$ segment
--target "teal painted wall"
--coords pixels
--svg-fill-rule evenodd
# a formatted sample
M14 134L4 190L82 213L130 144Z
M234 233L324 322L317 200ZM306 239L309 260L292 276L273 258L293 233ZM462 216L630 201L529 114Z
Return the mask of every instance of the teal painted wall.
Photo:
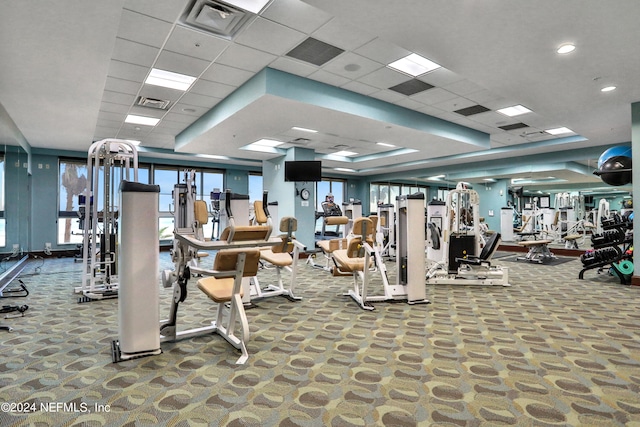
M501 227L500 220L500 209L507 206L508 189L509 181L507 180L499 180L494 183L480 184L473 187L478 193L480 200L479 207L480 209L479 216L485 218L485 222L488 226L490 230L498 231L499 233ZM490 215L492 210L493 215Z

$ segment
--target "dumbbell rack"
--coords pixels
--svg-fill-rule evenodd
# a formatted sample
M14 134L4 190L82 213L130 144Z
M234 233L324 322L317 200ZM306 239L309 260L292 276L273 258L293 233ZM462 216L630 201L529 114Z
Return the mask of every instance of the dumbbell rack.
M633 245L633 237L626 234L626 230L630 228L632 224L629 222L623 222L617 221L603 224L603 233L592 235L593 251L593 255L585 258L584 254L581 258L584 267L579 274L579 279L584 279L584 273L588 270L610 266L611 270L618 276L621 284L629 284L630 279L617 268L615 264L628 257L627 250ZM584 262L589 259L588 265Z

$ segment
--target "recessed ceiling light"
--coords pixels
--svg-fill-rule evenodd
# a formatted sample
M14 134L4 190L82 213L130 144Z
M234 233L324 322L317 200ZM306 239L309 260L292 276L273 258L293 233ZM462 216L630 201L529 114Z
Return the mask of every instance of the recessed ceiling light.
M294 130L306 132L312 133L316 133L319 131L315 130L301 127L294 127L296 126L292 127L292 130Z
M240 8L246 10L255 14L258 14L270 0L225 0L226 3Z
M152 68L151 72L145 81L146 84L154 85L178 90L187 91L189 88L197 78L164 70Z
M497 112L507 116L512 117L523 114L531 112L531 110L523 106L518 104L513 106L507 107L497 110L496 109Z
M255 146L270 147L275 147L283 144L283 142L275 140L269 139L261 139L249 145Z
M376 144L381 146L388 147L396 147L395 145L387 143L379 142L376 143Z
M350 172L356 172L356 169L344 168L337 167L333 169L337 171Z
M601 92L608 92L612 91L616 89L616 86L608 86L603 88L602 87Z
M340 151L333 153L333 155L340 156L344 156L344 157L348 156L352 156L357 154L359 153L343 150L341 151Z
M543 131L552 135L558 135L568 133L573 133L573 131L565 127L560 127L556 128L550 129Z
M438 175L429 177L425 178L428 180L434 181L438 181L445 177L447 175Z
M571 43L567 43L560 45L557 50L557 53L560 54L566 54L571 52L575 50L576 46Z
M414 53L388 64L388 67L404 73L414 77L416 77L441 67L440 65L428 59Z
M155 118L143 116L133 115L130 114L126 117L125 122L128 123L143 125L150 126L155 126L160 120L159 118Z

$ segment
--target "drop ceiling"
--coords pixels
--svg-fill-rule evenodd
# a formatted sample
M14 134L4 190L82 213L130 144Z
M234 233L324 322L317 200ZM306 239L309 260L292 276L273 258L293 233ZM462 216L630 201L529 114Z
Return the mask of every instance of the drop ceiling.
M260 167L261 162L295 146L313 149L322 161L325 174L395 180L403 178L426 182L429 176L445 174L454 179L480 183L487 178L556 177L567 188L603 185L592 173L600 153L610 146L629 143L631 136L630 103L640 102L640 58L636 51L640 41L640 2L629 0L606 2L591 0L540 1L424 2L366 0L272 0L259 14L243 13L243 25L230 36L213 35L191 25L185 20L196 1L169 0L81 1L65 2L47 0L36 3L19 1L0 3L0 143L25 144L32 148L85 152L93 140L116 138L140 140L144 155L181 159L198 154L227 156L215 165L230 164ZM227 110L231 98L266 68L344 93L362 107L369 103L445 121L452 131L468 129L486 136L486 146L381 116L335 109L314 102L266 93L239 108L191 141L176 145L176 136L190 134L203 116ZM414 79L385 65L413 52L437 62L443 67ZM189 90L185 92L144 84L152 67L198 77ZM287 55L310 38L337 48L338 54L320 65ZM272 153L246 151L242 147L260 138L276 139L285 143ZM162 119L155 127L124 123L128 113ZM498 108L521 104L533 112L511 118L495 112ZM565 41L577 44L575 52L561 56L554 51ZM564 126L574 133L555 137L543 130ZM349 158L335 159L328 155L341 149L359 153ZM168 104L164 109L139 105L141 98L152 100L151 105ZM613 83L618 89L604 94L600 88ZM312 134L291 129L296 126L318 130ZM412 149L416 152L390 155L396 149ZM404 93L390 88L411 83ZM519 123L525 125L509 131L502 128ZM334 168L354 169L351 173L337 172Z

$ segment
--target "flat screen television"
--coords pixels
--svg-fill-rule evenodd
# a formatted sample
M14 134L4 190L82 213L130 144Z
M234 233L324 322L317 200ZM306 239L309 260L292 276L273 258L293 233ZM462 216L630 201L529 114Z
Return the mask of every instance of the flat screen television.
M290 182L313 182L322 180L321 173L321 161L285 161L284 176L285 181Z

